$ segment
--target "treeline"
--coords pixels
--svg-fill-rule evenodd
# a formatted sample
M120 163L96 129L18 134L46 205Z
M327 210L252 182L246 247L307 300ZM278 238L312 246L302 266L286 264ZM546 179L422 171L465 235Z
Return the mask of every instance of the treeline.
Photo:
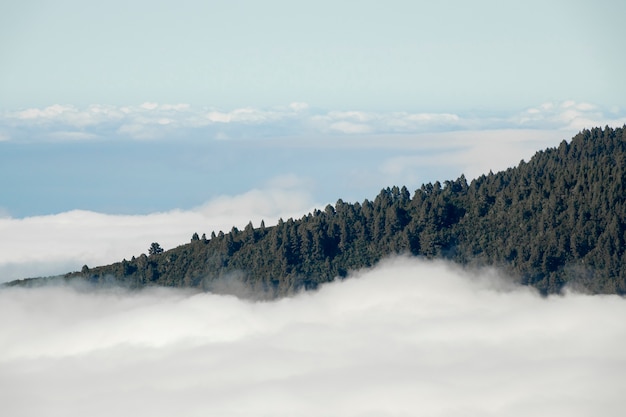
M288 294L296 290L315 288L320 284L346 275L349 271L370 266L391 254L409 254L431 258L446 258L462 264L494 265L504 269L521 282L535 287L545 294L558 292L568 283L595 293L626 293L626 258L624 252L626 236L626 128L613 128L583 130L569 142L564 141L557 147L538 152L530 161L496 174L490 173L473 180L468 184L464 176L452 181L424 185L412 194L404 187L393 187L382 190L374 199L352 204L341 201L296 219L281 220L273 227L247 225L244 229L199 237L195 234L190 243L161 253L157 252L110 265L67 274L66 279L77 278L98 282L111 277L131 287L154 285L215 289L215 284L233 276L253 291L278 295Z

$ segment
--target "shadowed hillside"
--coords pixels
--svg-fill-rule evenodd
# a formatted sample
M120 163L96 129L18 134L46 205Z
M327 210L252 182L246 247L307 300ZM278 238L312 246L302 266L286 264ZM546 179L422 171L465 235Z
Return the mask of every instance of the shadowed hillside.
M320 284L346 275L349 271L373 265L385 256L404 253L431 258L446 258L462 264L494 265L505 269L521 282L535 287L545 294L558 292L567 284L596 293L626 293L626 259L624 253L626 222L626 130L607 128L582 131L569 142L563 141L558 147L537 152L530 161L496 174L490 173L475 179L468 184L464 176L452 181L424 185L412 194L404 186L383 189L374 199L352 204L338 200L336 204L307 214L299 219L282 219L273 227L247 225L243 230L233 229L228 233L212 233L210 237L194 235L190 243L163 252L154 244L150 256L144 255L117 263L66 274L65 279L79 279L97 283L115 281L134 288L152 285L198 288L226 293L234 282L251 292L273 296L289 294L296 290L316 288ZM8 285L32 283L36 280L21 280Z

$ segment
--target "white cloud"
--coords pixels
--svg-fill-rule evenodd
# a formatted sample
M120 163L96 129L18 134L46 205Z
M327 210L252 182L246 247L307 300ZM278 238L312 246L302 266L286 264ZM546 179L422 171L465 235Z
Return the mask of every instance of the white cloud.
M84 264L91 266L103 265L146 253L151 242L159 242L163 248L169 249L189 241L193 233L228 232L234 226L242 229L250 220L257 227L263 219L268 226L275 223L279 218L299 217L315 208L310 196L299 186L300 180L292 178L287 183L284 177L273 182L263 189L255 189L239 195L218 197L197 208L144 215L112 215L80 210L51 215L16 219L8 217L0 218L0 235L4 236L0 241L0 282L35 276L45 276L78 270Z
M190 105L185 103L180 103L176 104L164 104L160 106L160 109L164 111L168 111L172 110L180 112L189 110L190 109Z
M62 115L69 112L76 112L75 108L71 106L65 106L57 104L50 106L43 109L32 108L21 111L15 113L15 117L19 119L27 120L36 119L51 119Z
M221 123L226 123L230 122L232 118L229 114L220 112L213 111L213 112L208 113L206 117L210 122Z
M356 122L367 122L375 118L375 114L369 114L364 112L358 111L332 111L326 116L332 120L348 120Z
M348 134L361 133L374 133L378 134L393 133L422 132L432 130L439 130L443 127L448 130L455 130L461 127L469 127L469 121L465 121L456 114L444 113L413 113L401 112L379 113L355 111L332 111L325 114L311 116L311 122L323 131L327 130L336 131Z
M300 102L292 102L289 106L290 109L295 111L298 112L307 110L309 107L308 103Z
M232 225L245 225L251 220L258 225L264 218L267 224L273 224L280 217L300 217L314 207L307 192L290 187L286 188L282 187L275 187L263 189L255 189L236 196L225 196L219 197L194 210L211 219L219 220L219 224L232 224L223 231L228 231Z
M56 104L42 109L32 108L20 111L8 113L5 117L6 121L11 124L17 124L21 126L27 126L31 124L39 125L42 124L46 126L58 124L64 127L82 128L117 122L124 118L124 114L114 106L100 105L92 105L84 109L79 109L70 105L64 105Z
M541 298L530 289L512 287L490 270L468 272L449 265L402 258L389 261L347 280L326 285L320 291L272 302L241 301L233 297L165 290L126 293L120 290L93 292L62 287L0 290L0 384L3 388L3 410L10 415L44 415L55 409L65 416L196 415L243 416L441 416L622 416L626 331L622 318L626 313L626 300L616 296L587 296L573 293L562 297Z
M557 129L576 132L586 128L609 126L618 127L626 124L626 116L617 114L608 114L613 112L609 110L602 109L595 105L590 103L569 100L559 103L544 103L537 107L528 109L511 119L520 126L531 128L553 129Z
M105 105L92 105L82 109L67 105L55 105L40 109L35 108L6 113L4 119L9 126L25 128L40 126L45 130L45 136L57 139L63 138L71 140L79 139L77 134L67 135L66 132L72 132L79 129L85 140L99 136L100 130L113 127L121 135L141 139L157 137L163 134L154 127L166 125L177 125L179 120L189 123L185 118L189 110L189 105L185 104L167 105L147 102L137 107L126 106L120 107Z
M436 114L422 113L420 114L415 114L407 115L406 119L408 120L422 122L440 122L442 121L447 122L451 121L455 122L459 120L458 116L454 114Z
M368 125L364 124L355 123L347 121L341 121L330 124L329 128L334 131L350 134L355 134L360 133L360 134L372 132L372 128Z
M441 134L442 139L449 135L448 144L452 149L446 156L436 160L440 163L459 167L469 180L490 171L496 172L517 166L522 158L527 161L539 150L556 146L563 140L570 140L575 132L567 132L555 130L541 130L537 129L525 130L506 129L508 130L501 130L457 132L454 136L447 133Z
M147 110L153 110L159 107L158 103L154 102L144 102L141 106L140 104L140 108Z
M468 181L490 171L497 172L518 165L521 159L529 160L537 150L556 146L564 139L570 140L572 136L558 130L513 130L466 131L427 133L389 138L381 137L379 147L388 146L392 149L404 149L404 154L381 159L376 170L358 175L366 181L382 181L387 184L403 184L412 187L418 187L425 182L450 180L464 174ZM449 173L444 177L432 176L432 172L445 172ZM431 177L425 179L425 173L431 173Z
M241 108L228 112L212 111L207 114L206 117L211 123L231 123L258 124L278 121L287 117L292 116L292 112L271 111L267 111L251 108Z
M332 134L359 135L387 134L500 129L557 129L575 132L583 128L608 125L620 126L626 123L626 115L603 109L595 105L583 102L566 101L544 103L516 114L489 117L465 116L453 113L369 112L355 110L341 111L327 111L311 110L307 103L294 102L286 106L263 109L248 107L225 110L193 107L188 104L160 104L153 102L146 102L138 106L123 106L93 105L80 109L73 106L56 104L42 109L36 108L4 113L3 120L8 129L4 137L19 137L19 129L46 129L40 137L49 137L59 132L81 131L87 135L101 136L102 129L114 130L122 137L141 139L178 137L177 133L183 132L187 135L195 130L211 137L224 134L233 139L249 135L250 128L263 126L264 132L269 130L301 137L309 135ZM228 126L228 133L211 131L221 125ZM9 129L18 129L17 135Z

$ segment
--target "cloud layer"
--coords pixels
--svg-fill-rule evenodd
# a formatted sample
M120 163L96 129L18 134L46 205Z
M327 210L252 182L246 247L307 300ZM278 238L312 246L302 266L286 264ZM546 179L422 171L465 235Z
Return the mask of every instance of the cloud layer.
M561 297L542 298L528 288L514 287L493 270L465 271L448 264L397 258L345 280L324 286L320 291L272 302L249 302L230 297L158 289L129 294L116 288L102 292L63 287L0 290L0 379L4 410L13 416L42 415L54 412L67 416L151 415L290 416L565 416L620 416L624 381L626 329L621 318L626 314L626 301L616 296L589 296L571 293Z
M288 105L264 109L249 107L224 110L212 108L194 107L188 104L163 104L148 102L135 106L92 105L85 108L58 104L42 108L31 108L14 111L6 111L0 115L2 140L92 140L97 138L172 139L189 136L197 136L207 139L220 139L293 135L298 136L329 134L352 135L414 133L467 130L504 129L522 128L529 129L558 129L574 131L587 127L610 125L621 125L626 123L626 115L621 109L604 109L593 104L564 101L556 103L550 102L514 113L489 116L468 114L464 115L451 113L405 112L327 111L310 107L307 103L295 102Z
M58 214L17 219L8 217L0 218L0 234L6 238L0 240L0 282L30 277L47 276L78 270L85 264L95 266L116 262L146 253L151 242L159 242L163 248L169 249L188 242L194 233L209 235L220 231L229 232L233 226L243 229L251 220L256 228L263 219L268 226L276 223L279 218L299 217L315 208L310 195L298 189L302 184L296 177L277 178L262 189L256 189L234 196L221 196L191 210L179 210L143 215L114 215L81 210L75 210Z

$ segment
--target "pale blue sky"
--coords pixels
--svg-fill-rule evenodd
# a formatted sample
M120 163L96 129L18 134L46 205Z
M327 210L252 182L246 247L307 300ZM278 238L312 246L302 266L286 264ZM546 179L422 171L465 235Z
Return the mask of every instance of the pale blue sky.
M626 3L618 1L384 1L188 1L26 1L4 2L0 9L0 108L10 109L59 104L86 105L93 104L136 105L149 101L235 108L246 106L266 107L301 101L330 110L440 111L515 110L548 101L561 100L587 101L608 106L624 106L624 50L623 17L626 13Z

